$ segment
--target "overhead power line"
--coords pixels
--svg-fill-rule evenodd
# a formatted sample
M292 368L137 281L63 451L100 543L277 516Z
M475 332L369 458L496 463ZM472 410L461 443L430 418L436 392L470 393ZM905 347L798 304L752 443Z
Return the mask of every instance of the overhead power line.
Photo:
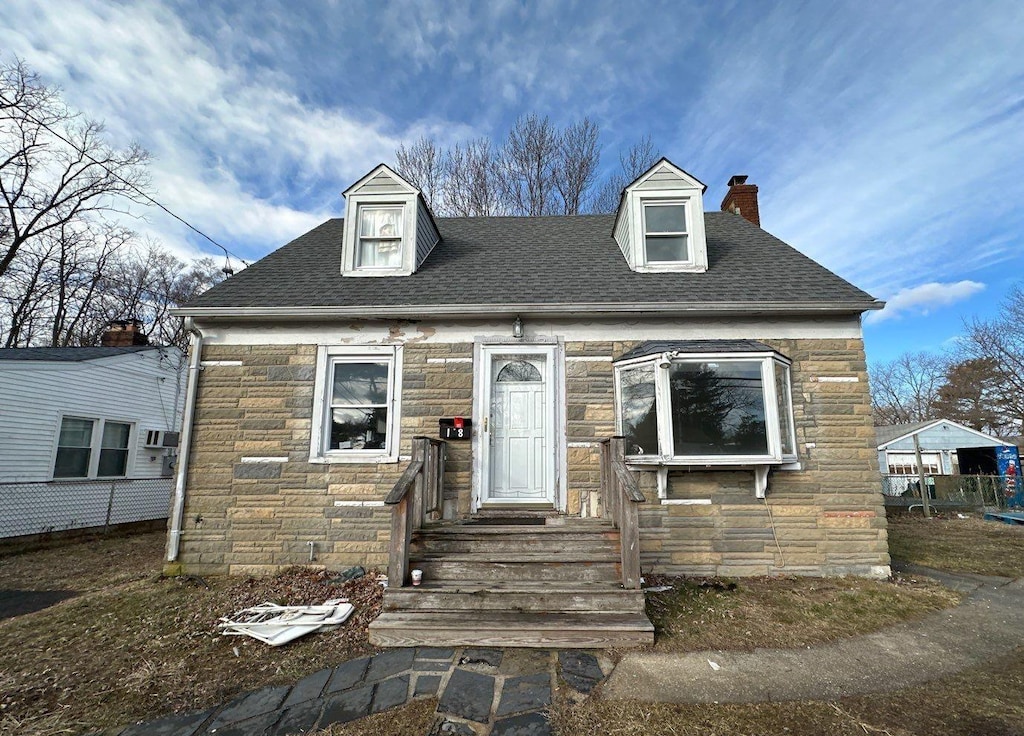
M226 257L234 257L247 267L251 265L244 259L231 251L217 241L176 213L132 182L122 177L103 162L98 160L82 148L45 122L35 117L27 110L0 94L0 101L19 110L27 119L45 129L50 133L70 146L78 153L103 169L110 175L126 186L130 188L139 196L166 213L223 251Z

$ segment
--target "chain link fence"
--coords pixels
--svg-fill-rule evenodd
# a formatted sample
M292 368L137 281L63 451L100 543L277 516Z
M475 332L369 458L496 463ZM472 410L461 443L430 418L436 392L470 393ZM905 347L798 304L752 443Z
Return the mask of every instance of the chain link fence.
M173 478L148 478L144 479L131 479L18 483L0 483L0 539L93 528L106 530L115 525L168 518Z
M959 475L925 475L925 485L928 491L929 502L934 508L971 509L979 511L1007 508L1013 496L1006 493L1006 479L1001 476ZM908 508L922 505L919 476L882 475L882 487L886 507Z

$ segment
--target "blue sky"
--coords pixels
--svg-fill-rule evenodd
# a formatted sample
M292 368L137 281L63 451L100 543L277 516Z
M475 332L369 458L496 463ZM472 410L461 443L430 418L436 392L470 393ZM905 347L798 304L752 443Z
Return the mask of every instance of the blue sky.
M339 193L379 161L391 161L397 144L430 134L443 144L484 134L499 139L519 114L536 111L561 124L588 115L602 127L603 170L616 168L618 149L649 133L661 152L708 184L707 208L720 202L729 175L745 172L760 188L762 226L891 305L865 322L869 362L888 360L907 350L937 350L954 343L966 316L991 316L1024 263L1024 2L904 2L546 2L116 2L7 0L0 8L0 54L21 56L81 110L104 121L114 142L139 141L155 155L151 173L161 202L250 261L343 210ZM217 250L155 211L135 225L184 256Z

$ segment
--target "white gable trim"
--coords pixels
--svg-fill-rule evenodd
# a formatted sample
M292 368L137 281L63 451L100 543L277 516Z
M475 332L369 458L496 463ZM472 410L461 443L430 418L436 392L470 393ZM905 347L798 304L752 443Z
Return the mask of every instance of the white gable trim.
M706 190L708 186L695 177L663 157L649 169L632 182L626 186L624 191L628 192L644 183L654 175L663 171L667 171L678 176L691 186L695 188L700 188L702 195Z
M385 173L392 178L408 193L416 195L420 194L420 191L407 182L403 177L385 164L381 163L362 178L342 192L342 196L346 197L351 193L363 186L381 173Z
M975 435L990 442L994 441L1003 446L1011 446L1011 444L998 438L973 429L966 426L947 419L940 419L906 433L877 446L878 451L886 449L889 445L903 440L927 430L932 429L940 425L945 425L962 430Z

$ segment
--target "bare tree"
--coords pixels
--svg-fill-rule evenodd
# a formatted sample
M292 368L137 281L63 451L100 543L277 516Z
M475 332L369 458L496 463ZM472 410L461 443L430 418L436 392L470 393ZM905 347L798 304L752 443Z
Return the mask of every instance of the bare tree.
M464 144L457 143L446 155L444 166L444 187L441 211L445 214L466 217L498 215L505 211L499 179L499 165L493 148L488 138L479 138Z
M627 186L656 163L661 155L653 144L651 137L647 135L634 144L619 156L620 164L620 170L612 173L604 182L595 197L592 206L592 211L596 213L614 213L618 208L622 192Z
M27 243L103 213L122 210L132 201L140 201L148 184L146 169L148 154L135 143L124 150L113 149L103 139L103 125L81 118L66 106L55 89L46 86L19 61L0 66L0 211L4 212L0 226L0 278L7 272L18 253Z
M563 213L569 215L579 214L584 210L585 198L596 178L600 157L599 134L598 126L587 117L578 122L571 124L561 133L558 146L558 158L554 173L554 184L562 199Z
M967 332L961 347L966 357L984 361L992 369L995 380L993 391L1004 432L1021 433L1024 422L1024 284L1018 283L1010 291L1002 302L1000 312L996 317L986 320L975 318L966 324Z
M444 155L433 139L422 137L409 146L400 145L395 154L397 172L420 190L431 209L435 211L440 204L440 199L444 178Z
M944 385L949 359L945 356L923 352L915 354L906 353L892 361L873 366L870 372L870 380L874 420L876 425L901 424L929 420L938 418L936 403L940 388Z
M555 175L559 154L559 134L547 116L541 117L535 114L518 117L509 133L500 155L501 181L506 202L512 214L528 216L536 216L554 213L557 209Z

